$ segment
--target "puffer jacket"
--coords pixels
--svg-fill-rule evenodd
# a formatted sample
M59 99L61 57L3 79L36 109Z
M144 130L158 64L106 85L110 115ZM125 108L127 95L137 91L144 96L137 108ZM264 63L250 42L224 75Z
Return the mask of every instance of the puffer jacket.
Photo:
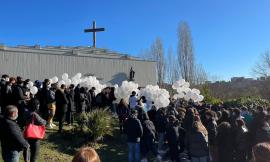
M203 157L208 156L209 152L208 145L208 136L203 134L204 133L193 131L191 131L186 134L185 143L185 145L190 154L191 157Z

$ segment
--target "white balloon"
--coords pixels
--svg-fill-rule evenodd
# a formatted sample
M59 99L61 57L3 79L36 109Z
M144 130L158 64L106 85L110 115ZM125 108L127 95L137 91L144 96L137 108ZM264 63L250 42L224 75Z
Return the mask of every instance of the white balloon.
M184 99L187 101L191 100L190 99L190 97L186 95L185 94Z
M28 83L30 87L33 87L34 83L31 81L28 82Z
M29 90L32 86L33 88L34 83L31 81L30 80L26 86Z
M192 92L198 94L199 95L200 94L200 90L194 88L193 87Z
M68 79L64 82L68 85L70 85L72 81L70 80L72 79Z
M81 73L77 73L75 76L75 78L80 79L82 75Z
M197 100L200 102L204 100L204 96L200 95L199 95Z
M58 81L58 77L56 76L55 75L52 79L52 83L57 83Z
M34 95L38 92L38 88L34 86L33 85L30 89L30 93Z
M197 101L198 97L198 94L194 93L192 93L191 98L193 101Z
M63 83L65 85L66 84L64 80L62 80L58 82L58 84L60 87Z
M62 78L63 80L67 80L68 78L68 74L67 73L63 73Z
M188 88L190 87L190 83L189 82L185 82L182 86Z

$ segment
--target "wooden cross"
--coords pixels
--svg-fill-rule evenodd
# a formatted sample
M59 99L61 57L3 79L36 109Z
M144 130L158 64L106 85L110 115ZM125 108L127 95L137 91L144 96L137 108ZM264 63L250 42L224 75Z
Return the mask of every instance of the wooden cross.
M85 33L92 32L93 34L93 47L96 48L96 32L105 31L105 29L103 28L96 28L96 23L97 22L93 21L93 28L91 29L85 29L84 31Z

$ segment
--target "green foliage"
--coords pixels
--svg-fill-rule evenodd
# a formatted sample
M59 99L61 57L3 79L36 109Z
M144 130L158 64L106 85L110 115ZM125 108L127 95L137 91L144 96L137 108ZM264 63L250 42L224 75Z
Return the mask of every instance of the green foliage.
M260 97L241 97L241 98L229 100L224 102L224 105L228 107L239 107L243 106L253 109L251 108L255 108L257 106L261 106L266 108L270 107L270 101L265 99L261 99Z
M203 85L201 92L201 93L204 97L204 102L210 104L214 105L218 105L222 103L222 100L218 99L220 98L216 98L212 96L208 86L206 85L207 84Z
M79 117L78 121L78 125L75 128L75 130L90 137L90 140L92 140L95 142L101 139L103 139L103 137L107 135L112 136L113 134L114 127L115 123L115 119L114 119L112 114L107 110L109 109L95 109L88 113L82 113Z

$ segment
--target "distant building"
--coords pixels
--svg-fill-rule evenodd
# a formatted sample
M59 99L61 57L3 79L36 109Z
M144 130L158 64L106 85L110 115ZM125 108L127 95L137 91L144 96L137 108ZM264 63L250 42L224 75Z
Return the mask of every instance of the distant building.
M241 82L250 81L254 81L254 79L252 78L238 77L232 77L231 80L231 82Z
M50 46L42 47L38 45L32 46L26 46L8 47L4 45L0 45L0 74L8 74L12 76L20 76L34 80L41 80L45 78L50 78L54 76L60 77L65 72L72 76L79 72L84 76L93 75L100 79L102 83L111 84L119 84L125 80L129 80L129 73L132 66L135 73L135 82L142 86L149 84L157 84L156 71L156 62L153 61L143 60L139 58L129 56L125 54L121 54L104 49L85 47L78 47Z
M232 77L231 80L231 82L235 82L244 81L246 79L243 77Z

